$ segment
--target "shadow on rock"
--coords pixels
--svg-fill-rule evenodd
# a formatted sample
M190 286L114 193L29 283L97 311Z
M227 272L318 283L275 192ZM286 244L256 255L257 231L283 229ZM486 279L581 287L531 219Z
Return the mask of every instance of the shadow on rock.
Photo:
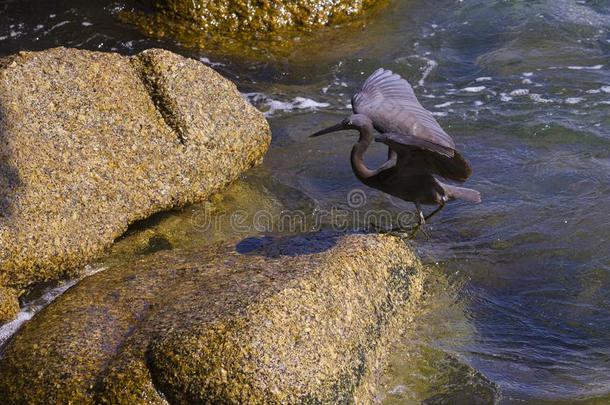
M236 252L245 255L262 256L272 258L284 256L294 257L304 255L321 253L331 249L337 244L337 240L345 234L328 231L321 231L304 234L284 236L265 235L245 238L238 242L235 247ZM355 234L360 234L364 232L351 232Z

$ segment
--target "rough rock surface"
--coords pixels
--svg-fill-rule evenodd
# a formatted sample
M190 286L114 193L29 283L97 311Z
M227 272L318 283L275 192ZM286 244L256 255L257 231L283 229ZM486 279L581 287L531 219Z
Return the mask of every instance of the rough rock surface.
M203 64L163 50L149 50L133 57L63 48L14 55L0 61L0 287L8 287L20 293L31 283L58 278L97 255L125 230L129 224L159 211L203 200L237 178L242 172L261 161L270 141L270 131L264 117L242 98L234 85ZM4 293L6 303L16 299Z
M370 401L390 344L405 324L407 309L421 298L425 270L403 242L391 236L324 233L278 238L266 237L214 244L202 249L162 251L129 263L119 264L85 279L37 315L9 343L0 362L0 396L11 403L340 403Z
M125 10L118 15L124 22L136 25L147 35L158 38L173 38L185 46L204 49L209 57L224 59L228 54L239 60L263 61L274 64L275 58L282 58L278 70L286 57L292 62L303 63L303 58L313 64L332 58L333 64L352 47L345 44L345 36L360 35L367 25L388 2L388 0L360 0L356 1L334 0L276 0L264 1L242 0L155 0L153 13L148 10ZM376 43L367 44L365 35L362 42L364 49Z
M377 2L377 0L358 0L354 1L340 0L272 0L268 1L236 0L154 0L155 7L161 13L172 18L178 18L195 24L209 31L221 31L225 33L250 32L271 32L287 28L306 29L340 23L362 12Z
M15 292L10 289L0 287L0 322L3 320L8 320L14 318L17 314L19 310L19 303L17 298Z

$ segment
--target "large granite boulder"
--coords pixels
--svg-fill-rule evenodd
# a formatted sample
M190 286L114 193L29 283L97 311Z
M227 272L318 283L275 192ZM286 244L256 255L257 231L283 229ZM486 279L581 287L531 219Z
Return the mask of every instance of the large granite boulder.
M28 322L6 347L0 365L0 397L9 403L111 403L115 404L268 403L370 403L389 348L409 320L409 309L421 299L426 272L412 252L401 240L386 235L340 234L323 232L293 237L254 237L232 242L221 242L194 249L161 251L127 263L117 264L80 282Z
M203 200L220 190L250 167L260 162L270 142L270 132L265 118L242 98L235 85L201 63L163 50L149 50L133 57L71 49L57 48L41 52L23 53L0 59L0 322L15 312L16 297L32 283L55 279L65 275L99 254L127 229L129 224L157 212Z

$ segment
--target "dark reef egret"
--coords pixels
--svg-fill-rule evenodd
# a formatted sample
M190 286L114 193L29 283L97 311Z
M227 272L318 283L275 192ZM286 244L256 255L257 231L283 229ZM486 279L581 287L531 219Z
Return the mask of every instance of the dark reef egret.
M358 130L360 135L351 152L351 164L356 177L366 185L415 204L419 218L417 228L441 210L447 201L459 199L475 203L481 202L479 191L446 184L436 179L434 175L463 183L472 173L470 165L455 148L453 140L440 126L431 113L421 106L408 82L390 71L379 68L365 82L361 90L352 97L353 114L338 124L314 133L312 137L343 130ZM374 140L389 145L388 160L377 169L371 170L365 165L363 157L365 152ZM425 216L421 209L421 205L437 205L437 209Z

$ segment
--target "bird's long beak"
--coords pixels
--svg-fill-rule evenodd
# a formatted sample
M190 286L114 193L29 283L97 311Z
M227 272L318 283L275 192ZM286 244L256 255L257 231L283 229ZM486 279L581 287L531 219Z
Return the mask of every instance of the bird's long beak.
M316 137L333 132L339 131L347 129L345 125L342 123L340 123L321 130L309 136L312 137Z

